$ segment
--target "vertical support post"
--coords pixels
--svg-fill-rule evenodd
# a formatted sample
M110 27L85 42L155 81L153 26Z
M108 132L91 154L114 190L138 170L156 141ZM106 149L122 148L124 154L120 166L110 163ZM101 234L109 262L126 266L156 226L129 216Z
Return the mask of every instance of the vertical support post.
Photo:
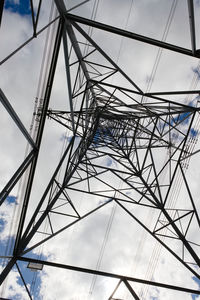
M55 72L57 61L61 40L63 28L63 20L61 19L58 26L57 33L55 41L54 50L52 55L52 59L48 77L48 81L47 81L45 94L44 101L41 118L40 120L38 132L36 140L36 145L39 150L42 139L44 127L46 119L47 111L49 103L52 87ZM21 237L25 220L27 210L30 196L31 193L34 176L37 163L38 154L37 154L34 159L31 166L28 180L25 194L24 199L23 206L20 219L16 238L14 250L14 253L19 255L18 251Z
M195 28L195 24L194 11L194 7L193 0L188 0L187 3L188 1L188 5L189 19L190 29L191 41L192 51L195 56L196 50L196 43Z
M72 96L71 79L70 72L69 61L68 46L66 32L66 24L64 27L65 30L63 30L63 41L64 55L65 61L66 73L68 88L69 99L71 114L72 125L73 133L75 134L74 116L73 107Z
M4 3L6 1L2 0L0 2L0 27L1 25L2 17L3 13Z

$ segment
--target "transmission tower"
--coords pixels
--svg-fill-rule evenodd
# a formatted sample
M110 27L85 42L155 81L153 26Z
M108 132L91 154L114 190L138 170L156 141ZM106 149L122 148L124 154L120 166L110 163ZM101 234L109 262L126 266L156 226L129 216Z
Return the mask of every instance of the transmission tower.
M30 275L32 282L48 268L58 275L61 269L68 274L82 274L76 296L84 299L104 299L108 300L127 299L163 299L161 290L184 299L199 298L200 292L195 286L200 281L199 234L198 195L194 195L189 162L198 156L199 150L194 148L198 141L199 121L199 90L192 86L190 90L144 91L129 74L129 71L120 67L117 60L113 59L102 43L103 36L107 38L107 48L112 46L113 37L125 38L125 44L131 42L155 49L158 61L162 51L197 62L200 56L196 46L194 4L192 0L187 1L187 21L190 29L191 45L188 49L165 41L166 36L159 40L124 29L96 21L93 13L92 19L80 14L87 5L99 5L98 1L83 1L68 9L67 1L53 0L50 19L42 29L38 30L38 22L42 17L40 13L42 5L49 6L41 0L36 8L30 0L30 6L33 32L32 37L1 61L2 66L47 31L45 47L31 126L29 131L4 91L0 90L0 100L4 108L27 143L25 158L3 187L0 194L1 211L16 187L20 186L18 200L18 219L14 226L15 234L7 239L7 250L1 256L3 268L0 277L1 286L11 281L11 274L15 273L26 291L28 299L40 299L30 284ZM106 231L102 244L98 243L96 265L90 266L90 258L96 253L90 253L79 263L70 264L63 259L58 260L55 254L46 256L41 247L50 247L58 242L60 254L70 240L66 241L65 233L75 228L79 228L81 238L88 241L87 232L81 231L83 224L90 224L91 219L97 242L102 238L98 237L98 227L102 226ZM111 229L115 224L118 232L115 233L119 249L123 249L124 241L119 230L126 232L131 252L139 243L136 261L143 250L144 256L139 263L132 261L132 255L122 251L123 260L134 267L130 270L121 272L116 257L110 269L102 262ZM53 171L48 156L53 149L43 149L43 141L48 130L48 124L69 136L63 136L64 145L62 153ZM60 64L64 62L66 85L59 88L66 91L65 100L66 104L60 108L58 99L51 103L52 94L55 87L54 82ZM156 266L160 262L160 271L167 275L168 269L162 270L161 249L164 256L169 255L175 272L186 275L177 282L160 273L161 280L155 280L154 273ZM155 257L147 271L150 276L133 276L133 269L143 269L142 262L153 248ZM109 287L92 298L96 283L101 278L109 283ZM41 152L46 154L48 179L40 184L40 173L43 167ZM80 292L84 285L90 286L90 293L84 298ZM149 248L142 249L143 239L149 239ZM173 1L170 13L172 18L175 9L178 1ZM9 298L9 291L4 288L2 297ZM77 242L77 250L82 256L82 250ZM75 288L76 283L71 280L69 286ZM111 248L109 253L116 253L116 248ZM190 278L194 285L191 284L184 278ZM65 299L80 299L71 296ZM177 58L177 68L181 67ZM130 232L135 228L134 235ZM105 221L99 221L100 216ZM153 296L153 291L158 293Z

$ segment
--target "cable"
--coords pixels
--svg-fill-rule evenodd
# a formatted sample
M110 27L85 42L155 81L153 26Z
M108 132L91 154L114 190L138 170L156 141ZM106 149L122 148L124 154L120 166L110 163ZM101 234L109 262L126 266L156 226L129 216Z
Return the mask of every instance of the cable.
M161 246L156 243L155 244L154 249L151 256L148 266L145 278L149 279L152 275L155 270L160 253L161 249ZM157 52L156 58L152 69L150 77L147 84L146 92L149 92L151 88L154 81L155 77L161 57L163 50L164 49L159 48ZM169 14L162 37L162 41L165 41L167 38L172 21L174 17L175 11L177 6L178 0L176 0L172 3ZM136 254L137 257L141 254L147 237L147 233L143 231L138 247ZM151 210L147 216L146 223L145 221L146 226L150 228L153 219ZM135 261L137 262L135 268L134 267L135 272L136 272L138 264L139 264L139 258ZM144 293L144 287L140 292L141 297ZM142 97L141 101L146 103L146 101L145 97ZM146 290L145 295L147 292L148 286L147 288L146 286ZM164 177L165 177L164 173L162 173ZM153 213L154 215L154 210ZM133 270L133 265L132 268Z
M113 222L113 221L116 211L117 206L116 201L113 205L110 216L109 217L107 225L106 230L103 241L99 255L95 270L99 270L100 268L103 257L107 243L111 229ZM92 294L96 283L97 277L97 275L94 275L92 281L89 292L90 296Z
M126 21L125 25L124 30L126 30L128 25L129 21L132 11L134 4L134 0L131 0L130 8L129 11ZM118 55L116 60L116 64L118 64L122 48L123 45L124 37L121 37L119 50Z

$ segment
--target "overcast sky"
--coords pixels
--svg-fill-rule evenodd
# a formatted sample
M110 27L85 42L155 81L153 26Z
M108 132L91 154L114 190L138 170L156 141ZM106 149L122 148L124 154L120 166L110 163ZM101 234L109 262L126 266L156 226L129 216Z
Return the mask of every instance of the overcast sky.
M98 211L35 249L29 253L32 257L44 259L61 263L99 270L196 289L200 288L197 278L161 246L146 232L121 208L113 200ZM32 36L32 24L30 7L23 1L6 0L1 27L1 41L0 56L1 66L0 87L27 129L30 132L35 104L37 97L43 98L41 82L45 81L45 68L41 74L47 30L40 34L13 56L4 61L7 56ZM154 92L199 89L200 67L198 59L168 51L95 29L90 34L95 41L144 92ZM186 48L191 48L187 1L177 0L92 0L69 12L88 18L93 18L97 21ZM35 299L45 299L74 300L78 299L97 300L108 299L118 282L117 280L44 266L42 271L32 272L26 268L27 264L20 262L19 266ZM45 127L36 172L25 224L29 221L59 161L63 150L71 139L73 133L48 118ZM1 162L0 173L0 185L2 189L27 155L27 142L1 104L0 133L1 146L0 151ZM22 196L26 182L24 178L13 190L1 208L0 215L0 245L1 255L11 255L22 203ZM69 110L69 99L64 61L63 46L61 43L49 108L57 110ZM195 295L151 287L133 283L132 286L142 300L200 299ZM68 194L81 215L103 204L112 197L120 197L120 195L107 192L103 198L69 190ZM0 290L1 297L13 299L29 299L15 267ZM200 208L198 199L200 174L199 163L199 154L192 156L186 174L197 208ZM153 209L126 203L125 206L149 228L154 228L158 214ZM188 193L181 180L177 177L173 189L177 194L171 200L171 208L190 209ZM43 0L38 26L38 31L57 15L55 7L49 3L53 1ZM100 178L113 186L125 189L127 197L137 198L138 194L131 190L116 177L108 173ZM177 96L165 96L166 99L193 106L198 104L198 95L181 95ZM135 90L125 78L118 73L106 82ZM122 166L108 156L98 160L98 164L124 171ZM200 45L199 34L200 16L200 1L194 1L196 22L197 50ZM134 299L122 283L114 297L125 300ZM51 219L54 228L58 230L66 223L71 221L57 215ZM111 66L97 50L90 59L107 67ZM198 118L193 128L194 151L199 149L198 134ZM189 237L199 244L199 234L196 230L197 224L193 222ZM161 168L166 153L156 152L157 160L157 169ZM169 239L164 241L179 253L181 246L178 242ZM105 185L101 182L93 180L91 185L94 190L101 191ZM65 0L66 7L69 9L82 1ZM37 233L33 238L28 247L44 238L41 234ZM51 230L46 219L39 230L48 232ZM185 133L190 121L181 123L179 128ZM73 84L75 76L76 65L71 68L71 79ZM51 43L54 39L56 24L49 37ZM87 189L85 182L77 186L80 191ZM119 93L121 100L128 103L128 97ZM75 31L80 43L86 39ZM168 170L162 180L163 184L167 182ZM71 62L77 60L72 49ZM49 64L45 59L45 65L48 70ZM65 168L65 164L60 175L61 179ZM34 1L34 6L36 10L38 1ZM79 97L75 109L79 108ZM135 99L141 101L140 97L135 95ZM199 256L199 247L195 247L197 253ZM87 26L83 26L86 32L89 30ZM84 51L84 46L80 44L80 49ZM76 139L76 148L80 139ZM48 49L52 49L48 43Z

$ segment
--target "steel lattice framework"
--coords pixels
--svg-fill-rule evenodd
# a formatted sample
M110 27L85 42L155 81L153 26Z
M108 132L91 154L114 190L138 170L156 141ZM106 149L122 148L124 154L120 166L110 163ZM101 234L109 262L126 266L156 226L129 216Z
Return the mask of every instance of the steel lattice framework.
M116 299L115 294L120 285L124 284L134 299L141 299L134 289L131 283L138 283L180 291L191 294L200 295L200 291L191 288L132 277L95 269L86 268L35 258L30 254L32 250L49 241L69 228L96 213L113 202L163 247L193 276L200 279L199 270L200 265L199 252L199 245L196 240L200 223L198 212L186 174L190 159L194 153L194 146L197 138L199 111L198 103L192 105L173 100L168 100L167 95L199 95L199 90L152 92L145 93L117 64L87 32L87 26L112 34L124 37L167 50L199 59L199 52L196 48L193 1L188 0L191 40L191 49L184 48L85 18L68 12L62 0L55 0L58 14L42 31L53 27L55 32L51 36L51 49L48 53L48 62L43 83L43 88L34 111L34 126L29 133L2 90L0 92L0 101L26 139L29 145L25 159L1 191L0 200L2 205L18 182L24 177L25 188L21 196L22 206L12 255L4 257L7 262L0 276L0 280L2 284L13 267L17 267L30 299L33 298L17 262L22 261L71 270L88 274L118 279L117 286L108 299ZM71 137L54 172L29 220L26 219L33 184L43 137L46 118L71 132ZM49 104L61 43L62 41L68 92L68 110L50 109ZM76 204L76 197L80 197L85 192L91 205L84 213L81 212ZM147 227L142 211L147 208L157 217L152 227ZM33 10L33 5L31 0L33 27L33 38L40 34L37 29L41 0L36 14ZM177 185L185 190L176 203L172 205L173 190ZM92 206L93 197L103 198L99 206ZM118 76L120 84L116 85L111 81ZM194 240L192 240L194 227L196 231ZM89 50L84 54L85 44ZM41 232L40 239L34 238ZM135 214L133 207L138 207Z

